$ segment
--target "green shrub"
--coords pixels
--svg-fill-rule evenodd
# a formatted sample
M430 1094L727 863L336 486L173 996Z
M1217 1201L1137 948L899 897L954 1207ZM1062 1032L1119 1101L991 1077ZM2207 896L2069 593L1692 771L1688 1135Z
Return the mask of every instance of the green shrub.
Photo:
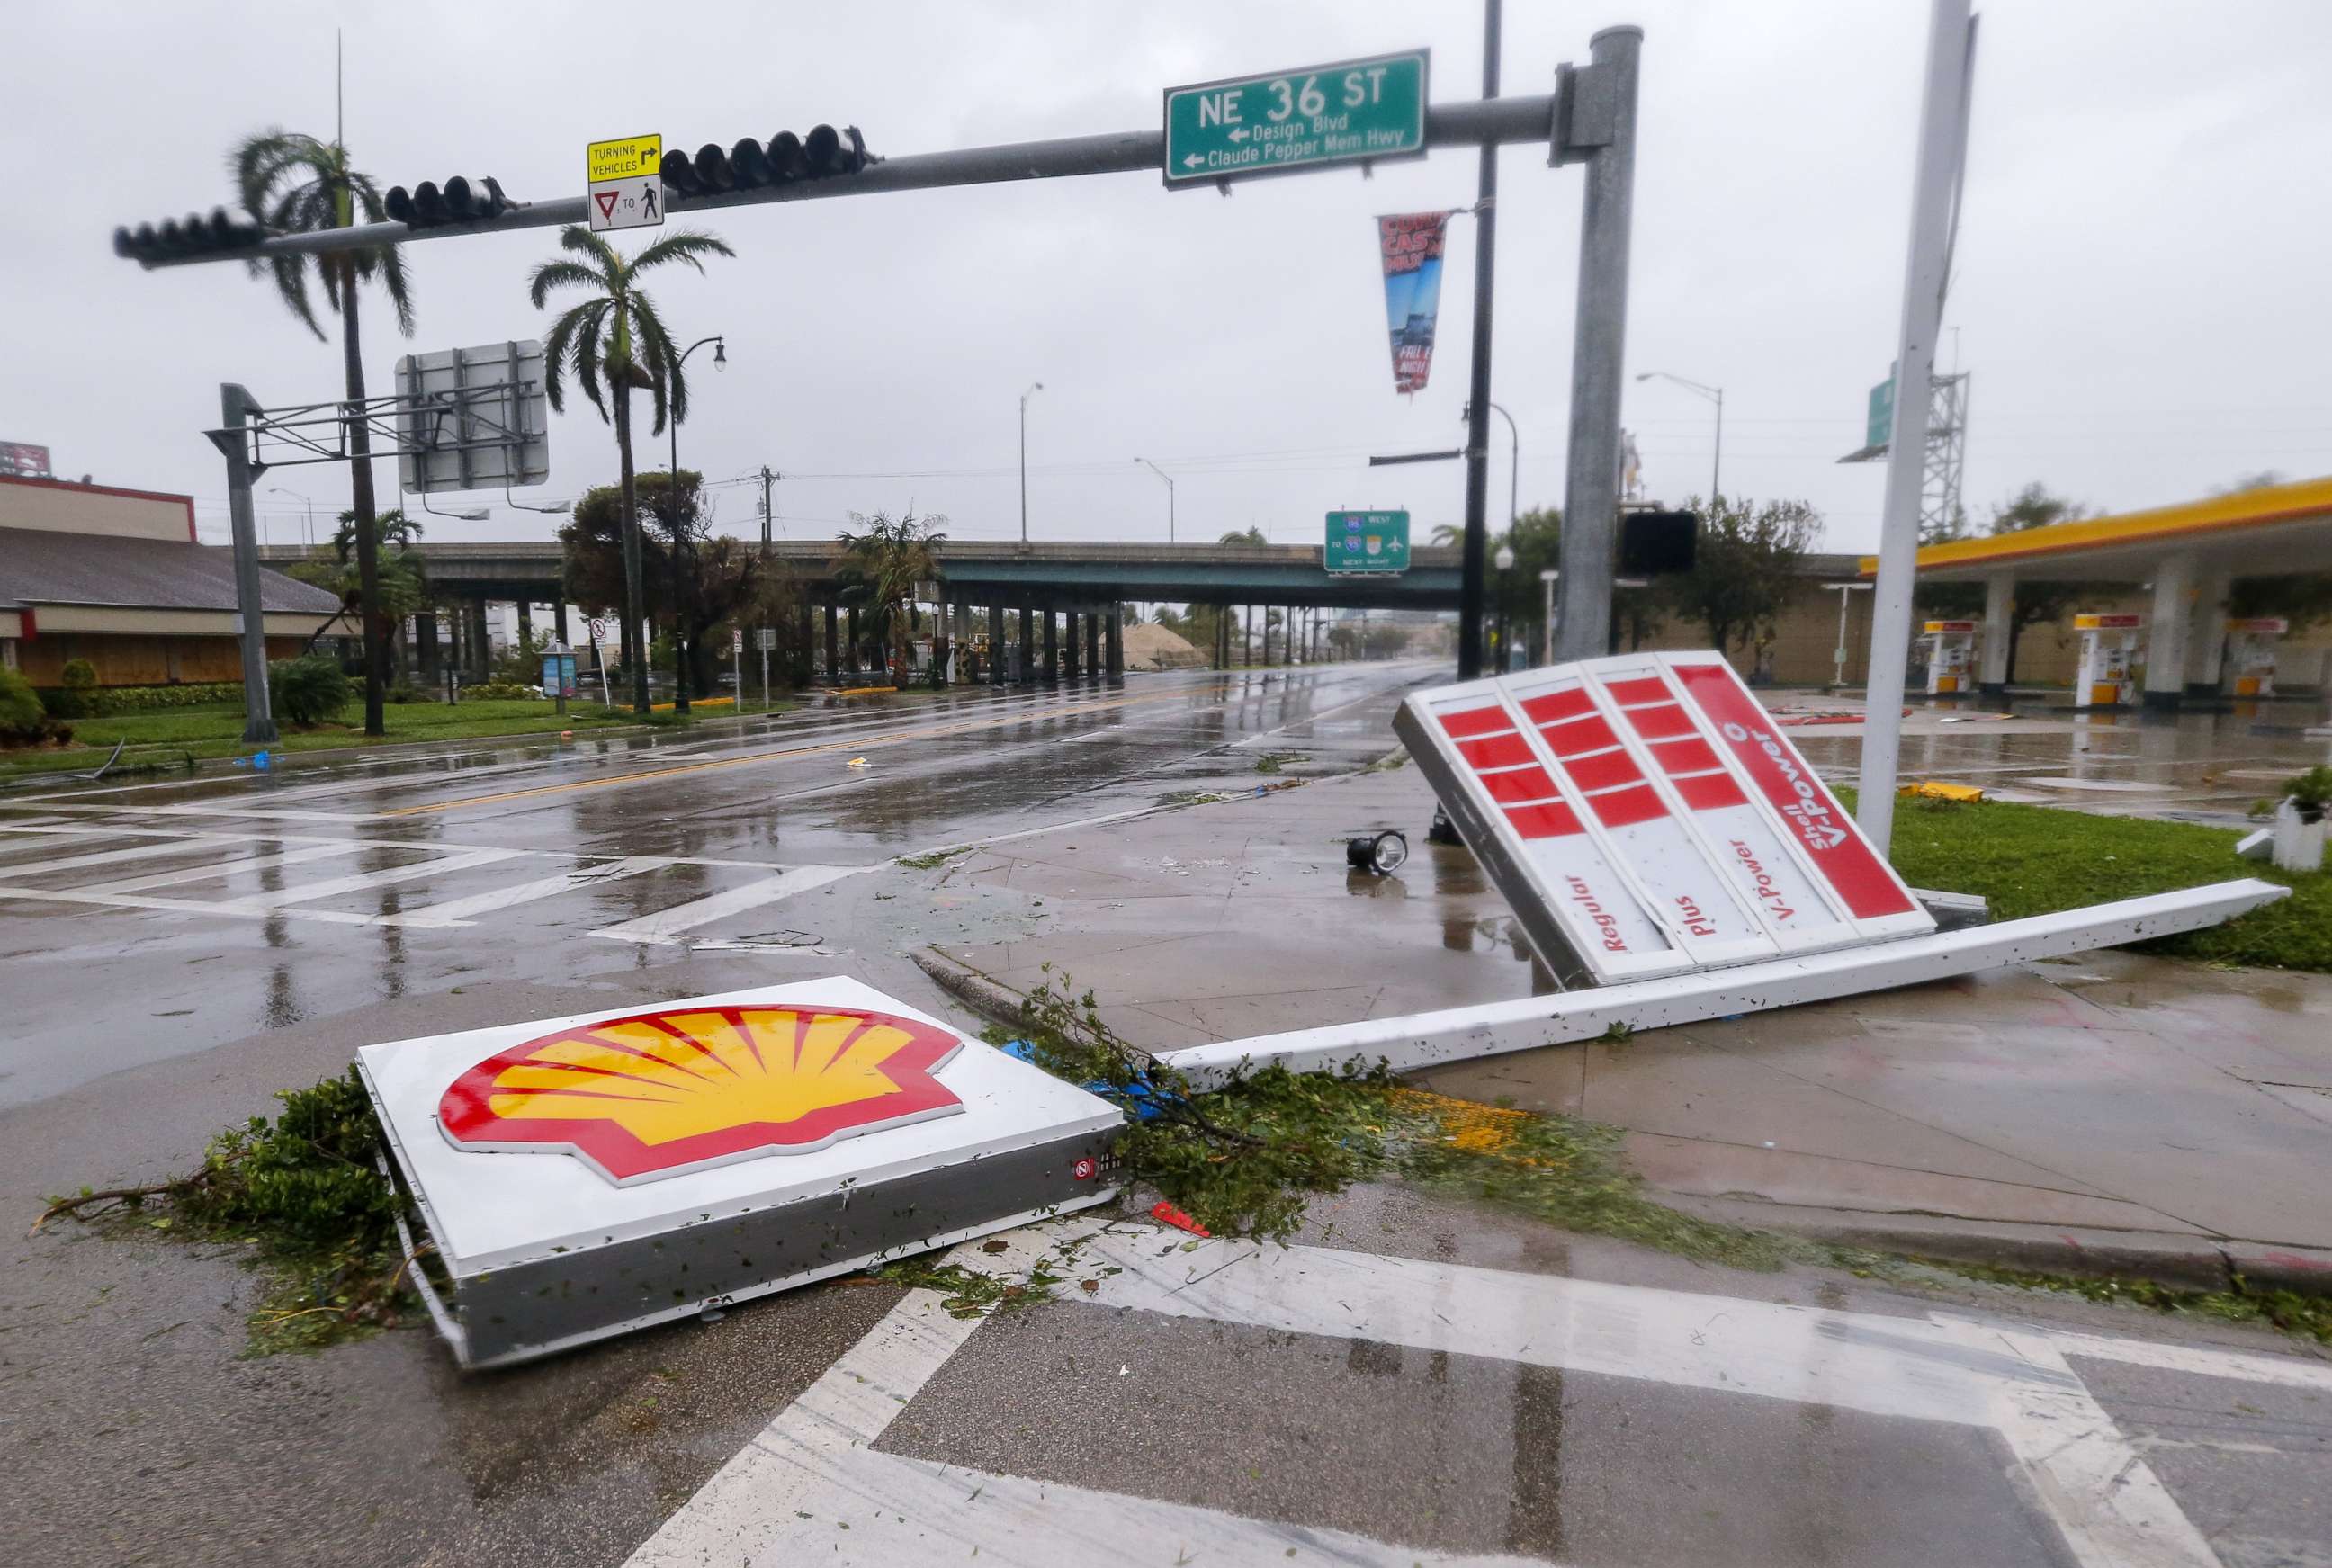
M531 700L538 695L530 687L512 682L498 680L464 687L461 694L466 699L487 701Z
M431 700L431 693L408 680L399 680L390 686L386 693L386 701L393 704L406 705L424 703Z
M242 700L241 682L223 682L102 688L85 693L88 716L108 716Z
M345 709L354 697L354 686L332 657L312 654L291 660L275 662L269 667L272 712L278 720L302 726L317 725Z
M0 744L17 745L37 743L49 738L54 727L39 695L22 674L12 668L0 664Z

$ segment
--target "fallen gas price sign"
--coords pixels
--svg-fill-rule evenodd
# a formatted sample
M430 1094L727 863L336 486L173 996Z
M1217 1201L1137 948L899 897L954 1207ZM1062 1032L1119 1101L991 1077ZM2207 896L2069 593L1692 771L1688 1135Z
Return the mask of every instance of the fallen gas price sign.
M1395 1071L1596 1037L1614 1026L1646 1028L1886 989L2207 926L2287 895L2289 889L2251 878L1969 929L1942 931L1726 662L1716 653L1653 653L1586 661L1417 692L1403 703L1394 727L1563 994L1194 1047L1161 1056L1203 1088L1266 1063L1299 1070L1381 1063Z
M1116 1191L1110 1146L1123 1121L1117 1108L859 982L840 977L705 996L609 1015L590 1014L364 1047L358 1063L431 1246L405 1236L432 1320L466 1367L508 1364L1107 1200Z

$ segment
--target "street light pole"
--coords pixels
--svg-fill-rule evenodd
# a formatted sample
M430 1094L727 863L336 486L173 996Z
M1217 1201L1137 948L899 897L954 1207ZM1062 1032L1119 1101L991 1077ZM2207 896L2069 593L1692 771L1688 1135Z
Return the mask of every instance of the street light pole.
M1175 509L1174 482L1172 477L1146 458L1137 457L1133 460L1138 464L1148 467L1166 483L1169 491L1170 511L1169 541L1171 546L1175 541Z
M1510 544L1501 544L1494 559L1498 576L1497 654L1496 660L1497 673L1503 674L1511 669L1512 661L1509 650L1508 606L1511 586L1510 576L1516 560L1515 553Z
M1476 272L1466 459L1465 527L1462 554L1458 639L1458 679L1470 681L1482 672L1484 571L1486 552L1486 490L1495 292L1498 148L1486 143L1478 151ZM1499 92L1502 33L1502 0L1484 0L1483 99L1495 101Z
M1510 413L1493 400L1488 406L1506 421L1510 435L1510 498L1508 535L1510 540L1519 514L1518 507L1519 439L1517 427ZM1462 413L1461 419L1470 419L1470 404Z
M1026 448L1026 414L1028 399L1033 394L1043 389L1042 382L1035 382L1019 396L1019 471L1021 543L1028 543Z
M668 394L667 423L670 444L670 476L667 500L672 509L675 571L677 577L679 558L684 550L689 559L689 585L685 594L676 592L674 608L675 674L674 713L688 712L690 701L689 684L692 642L687 631L687 611L693 599L694 556L693 544L686 541L686 528L681 518L677 473L677 429L680 420ZM677 383L689 356L708 343L715 346L715 369L726 369L725 340L718 334L693 342L674 360L670 376ZM642 655L645 663L644 636Z
M1705 385L1666 371L1649 371L1638 374L1635 378L1639 383L1649 379L1658 378L1673 382L1714 403L1716 411L1715 452L1713 458L1710 496L1712 503L1720 492L1722 432L1724 392L1722 387Z
M306 548L312 550L315 543L313 530L313 502L311 498L280 486L269 486L268 492L272 494L280 493L302 502L305 508L305 522L303 526L303 538Z

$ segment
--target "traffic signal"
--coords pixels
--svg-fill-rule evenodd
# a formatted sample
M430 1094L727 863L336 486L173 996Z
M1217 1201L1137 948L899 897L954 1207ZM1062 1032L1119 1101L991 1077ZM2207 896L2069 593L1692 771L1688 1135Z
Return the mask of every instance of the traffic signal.
M696 196L780 186L796 181L857 172L875 160L867 151L857 128L818 125L804 137L786 130L776 134L764 143L748 137L725 148L719 144L705 144L692 156L676 148L664 152L659 171L664 184L682 195Z
M425 180L412 187L392 186L384 201L389 218L417 229L497 215L512 206L495 178L454 176L441 185Z
M1627 577L1648 577L1685 573L1694 569L1698 518L1690 511L1645 510L1624 512L1620 521L1619 573Z
M183 219L166 219L158 225L148 223L116 228L112 243L117 255L148 264L256 245L265 235L259 225L234 217L223 207L217 207L206 217L190 213Z

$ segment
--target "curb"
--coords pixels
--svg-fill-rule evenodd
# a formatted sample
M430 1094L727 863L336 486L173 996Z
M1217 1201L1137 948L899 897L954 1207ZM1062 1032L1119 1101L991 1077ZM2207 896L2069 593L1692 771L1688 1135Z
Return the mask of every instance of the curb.
M908 956L929 978L978 1015L1008 1028L1019 1026L1024 999L1022 994L931 946L913 950Z
M1907 1213L1880 1213L1697 1197L1648 1189L1649 1194L1666 1207L1721 1223L1779 1231L1842 1246L2032 1272L2141 1279L2183 1289L2226 1290L2238 1274L2251 1287L2312 1296L2332 1295L2332 1250L2234 1240L2200 1234L2107 1230Z

